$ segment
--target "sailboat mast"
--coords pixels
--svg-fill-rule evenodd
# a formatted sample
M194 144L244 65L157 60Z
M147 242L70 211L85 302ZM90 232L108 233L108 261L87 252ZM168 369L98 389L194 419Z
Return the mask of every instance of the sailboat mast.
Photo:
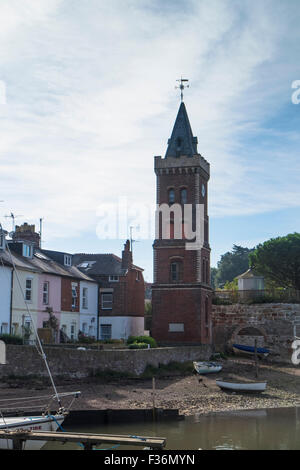
M43 349L40 339L38 335L36 326L33 317L29 308L27 302L24 301L28 315L30 316L33 327L34 333L39 349L39 351L44 361L50 380L57 400L60 407L61 407L61 402L50 370L46 355ZM18 285L22 294L22 298L25 299L25 294L22 287L16 266L11 253L9 246L6 241L4 236L4 245L7 249L11 260L16 277ZM0 233L3 232L2 226L0 222Z

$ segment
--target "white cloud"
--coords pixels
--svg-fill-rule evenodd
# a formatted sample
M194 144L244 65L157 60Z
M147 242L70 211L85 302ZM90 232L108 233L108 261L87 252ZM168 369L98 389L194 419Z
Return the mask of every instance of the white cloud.
M261 124L289 100L290 84L290 75L295 63L292 50L287 55L283 43L293 16L297 15L297 4L292 1L285 11L277 0L264 2L225 0L173 2L171 9L165 1L162 12L158 1L53 1L29 0L21 2L9 0L0 5L0 38L1 80L5 81L7 90L7 104L0 107L1 199L5 199L5 210L24 214L24 220L36 220L42 216L46 219L50 237L78 235L86 231L94 231L96 226L96 209L100 201L115 201L120 197L152 203L155 196L155 182L153 170L153 155L164 154L177 110L179 96L172 86L182 74L191 79L191 87L186 93L186 102L194 134L198 135L200 151L211 164L210 202L211 214L217 216L247 214L300 204L300 190L287 167L285 171L285 188L280 196L277 190L279 175L270 158L275 149L260 150L259 141L245 149L245 136L261 136ZM277 149L278 163L283 153L283 146L294 141L285 159L299 166L295 158L298 142L292 131L281 140ZM299 38L296 26L290 32L295 40Z

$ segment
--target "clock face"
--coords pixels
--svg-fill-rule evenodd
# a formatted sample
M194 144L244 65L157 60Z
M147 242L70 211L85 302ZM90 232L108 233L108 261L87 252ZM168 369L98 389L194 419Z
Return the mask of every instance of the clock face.
M205 186L206 185L202 184L202 196L204 197L206 193Z

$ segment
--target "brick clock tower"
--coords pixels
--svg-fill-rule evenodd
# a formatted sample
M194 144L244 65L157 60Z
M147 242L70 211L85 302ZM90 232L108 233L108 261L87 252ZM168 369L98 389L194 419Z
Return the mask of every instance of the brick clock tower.
M210 254L207 205L208 201L208 183L210 175L210 165L197 151L197 137L193 136L185 105L182 100L178 113L165 157L155 157L155 172L157 180L157 209L163 207L169 209L169 216L163 218L162 213L157 211L156 222L156 238L153 245L154 253L154 282L152 288L152 323L151 334L160 345L184 344L189 345L196 344L210 344L212 336L211 327L211 301L212 291L210 285ZM195 235L197 228L203 233L202 242L191 249L187 249L187 244L197 239L187 237L184 228L189 225ZM195 215L197 207L201 207L202 213L201 220ZM178 221L178 213L181 218L180 229L176 231L175 225ZM188 206L190 210L191 218L186 215ZM167 236L164 229L168 225Z

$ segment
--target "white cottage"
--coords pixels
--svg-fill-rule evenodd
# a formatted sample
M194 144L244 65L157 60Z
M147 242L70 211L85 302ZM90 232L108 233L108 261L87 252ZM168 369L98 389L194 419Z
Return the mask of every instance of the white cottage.
M264 290L264 277L255 272L255 271L251 268L244 273L237 277L238 281L238 290L241 291L260 291Z

